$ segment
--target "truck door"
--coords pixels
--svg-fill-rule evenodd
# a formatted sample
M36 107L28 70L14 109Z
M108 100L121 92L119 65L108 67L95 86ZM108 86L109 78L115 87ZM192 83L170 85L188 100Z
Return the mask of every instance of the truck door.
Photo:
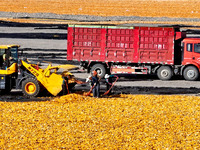
M199 64L200 64L200 43L195 43L194 46L193 58L193 62L194 61Z
M197 69L195 66L199 66L200 63L200 44L196 43L191 43L193 42L189 43L189 42L185 44L186 48L185 46L184 53L184 62L183 60L182 65L194 64L196 65L194 66L190 66L190 65L185 67L183 71L183 76L186 80L193 81L197 80L199 76L199 67Z
M193 43L185 43L184 46L185 48L183 56L184 56L183 59L182 65L183 64L184 65L192 63L193 59Z
M193 62L200 64L200 43L193 43L195 44L191 43L187 43L185 44L186 48L184 51L184 54L183 63L182 63L183 65L190 64L195 63Z

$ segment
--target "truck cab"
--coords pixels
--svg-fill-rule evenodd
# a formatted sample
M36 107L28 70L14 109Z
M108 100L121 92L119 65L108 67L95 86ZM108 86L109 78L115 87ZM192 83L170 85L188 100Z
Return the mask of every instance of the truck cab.
M200 67L200 38L185 38L183 41L183 47L182 62L182 66L184 66L183 73L184 78L187 80L195 80L199 77Z

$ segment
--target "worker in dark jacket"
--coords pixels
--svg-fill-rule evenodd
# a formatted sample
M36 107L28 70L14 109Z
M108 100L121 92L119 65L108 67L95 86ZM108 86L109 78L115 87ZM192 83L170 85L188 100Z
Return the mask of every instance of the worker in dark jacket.
M92 86L94 86L92 92L93 90L93 97L100 97L100 84L99 80L100 82L100 77L98 76L96 71L93 71L92 80L91 79L92 84L91 82Z

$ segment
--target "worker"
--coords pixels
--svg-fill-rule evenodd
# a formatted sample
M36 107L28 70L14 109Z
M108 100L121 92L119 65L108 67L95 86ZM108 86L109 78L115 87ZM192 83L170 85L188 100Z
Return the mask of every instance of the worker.
M100 82L100 77L98 75L96 71L93 71L92 77L91 80L91 84L93 88L92 90L93 94L93 97L98 97L99 99L100 95L100 84L99 80Z
M67 76L65 72L63 72L62 75L63 81L62 85L63 95L69 94L68 81L68 74Z
M105 75L106 87L107 87L107 91L109 91L109 93L108 94L111 94L111 89L110 89L113 83L113 78L116 78L116 80L118 79L118 76L115 75L108 75L108 74ZM110 91L109 91L110 90Z
M3 55L3 69L5 69L6 70L8 66L7 54L5 52Z
M7 70L6 69L10 66L10 61L13 60L13 57L9 56L12 55L8 52L10 51L6 52L3 54L3 69Z

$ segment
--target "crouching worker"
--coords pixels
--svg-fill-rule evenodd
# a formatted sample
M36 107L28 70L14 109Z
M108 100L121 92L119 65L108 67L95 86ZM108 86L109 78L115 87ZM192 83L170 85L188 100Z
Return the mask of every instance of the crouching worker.
M91 84L93 88L92 90L93 94L93 97L100 97L100 84L99 80L100 82L100 77L98 76L96 71L93 71L93 74L91 80Z
M105 77L106 84L107 90L106 94L111 94L111 91L113 84L114 86L113 82L113 78L117 78L115 79L115 83L117 81L119 77L115 75L110 75L106 74Z
M68 82L68 74L67 76L65 72L63 72L62 75L63 80L62 87L63 95L69 94L70 92L69 93Z

